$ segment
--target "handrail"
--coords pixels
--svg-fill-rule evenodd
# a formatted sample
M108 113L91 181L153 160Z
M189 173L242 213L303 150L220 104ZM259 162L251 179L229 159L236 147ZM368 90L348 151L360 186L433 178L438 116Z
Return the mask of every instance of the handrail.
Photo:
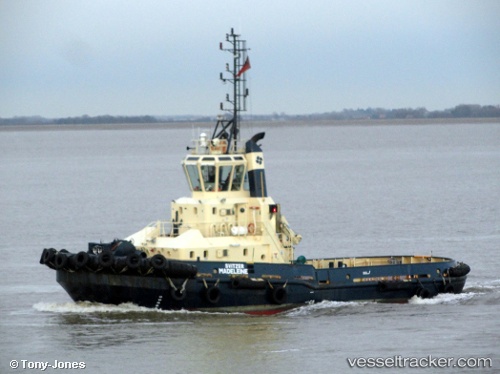
M153 237L168 236L172 235L173 227L171 222L169 221L162 221L158 220L150 223L145 227L151 228L151 232L150 230L147 235L149 237Z

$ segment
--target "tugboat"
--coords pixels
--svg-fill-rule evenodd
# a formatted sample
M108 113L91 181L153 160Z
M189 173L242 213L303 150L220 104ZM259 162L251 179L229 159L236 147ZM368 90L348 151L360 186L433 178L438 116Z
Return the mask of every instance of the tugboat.
M232 83L232 93L225 99L230 108L220 107L230 113L229 119L220 115L211 137L202 132L182 162L191 196L178 198L171 203L171 221L157 221L123 239L105 243L89 242L88 250L76 253L50 248L43 250L40 263L56 270L57 281L74 300L116 304L131 303L146 307L170 310L238 311L254 314L271 314L311 302L369 300L402 302L414 297L429 298L441 293L460 293L464 287L470 266L445 257L408 255L307 259L303 256L295 257L294 252L302 237L293 231L282 212L281 206L268 195L263 151L259 145L266 133L258 133L244 143L240 139L240 113L246 110L246 72L250 67L245 40L231 30L226 36L229 49L220 42L220 49L232 53L232 66L226 65L226 72L220 74L221 81Z

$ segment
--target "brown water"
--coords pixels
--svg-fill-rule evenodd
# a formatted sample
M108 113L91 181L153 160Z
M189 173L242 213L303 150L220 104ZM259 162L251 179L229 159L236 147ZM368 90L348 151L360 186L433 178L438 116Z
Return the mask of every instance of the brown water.
M72 302L55 281L55 272L37 263L44 247L66 248L72 252L86 249L87 242L126 236L157 219L169 219L169 201L188 193L180 165L186 147L199 131L190 129L116 128L0 132L0 202L1 252L0 313L0 373L29 371L9 368L11 359L24 365L38 361L84 362L88 373L189 373L312 372L317 373L348 372L348 357L411 357L492 358L493 367L485 371L497 372L500 365L499 342L500 266L500 124L466 124L447 125L271 127L262 143L265 154L269 194L280 204L292 227L304 237L295 254L309 257L409 254L432 254L453 257L473 267L463 295L442 295L430 300L413 299L407 304L348 303L326 302L306 306L272 317L252 317L247 315L147 310L133 305L110 306ZM412 369L407 367L393 372L434 372L436 368ZM48 368L46 372L77 372L83 369L70 370ZM248 137L263 129L256 126L243 134ZM474 369L459 369L461 373L479 371ZM458 372L455 367L443 372Z

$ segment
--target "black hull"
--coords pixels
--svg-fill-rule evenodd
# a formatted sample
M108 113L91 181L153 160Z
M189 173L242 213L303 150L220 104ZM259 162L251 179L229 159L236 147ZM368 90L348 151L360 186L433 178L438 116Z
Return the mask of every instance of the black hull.
M432 297L440 293L448 292L461 293L464 287L467 276L452 279L447 285L426 282L421 284L409 283L379 284L352 286L315 287L303 284L287 284L284 289L282 284L260 289L234 289L229 282L220 282L216 288L220 290L209 297L211 286L205 287L203 283L196 280L189 280L182 295L178 293L184 279L172 279L177 288L177 293L164 278L92 273L88 272L70 272L57 270L57 280L74 301L86 301L110 304L133 303L143 307L171 310L207 310L214 309L232 311L278 311L301 305L311 301L318 302L325 300L334 301L357 301L366 300L399 302L407 300L425 290L425 297Z
M69 265L64 268L56 269L57 280L74 301L86 301L110 304L133 303L144 307L168 310L200 310L239 311L251 313L273 313L310 302L331 301L356 301L367 300L397 302L404 302L416 295L423 298L432 297L440 293L461 293L464 287L468 270L461 271L460 264L450 260L445 262L404 265L373 266L346 268L318 269L306 264L236 264L217 262L182 262L188 271L173 273L163 270L138 268L134 270L121 266L119 272L112 267L71 269Z

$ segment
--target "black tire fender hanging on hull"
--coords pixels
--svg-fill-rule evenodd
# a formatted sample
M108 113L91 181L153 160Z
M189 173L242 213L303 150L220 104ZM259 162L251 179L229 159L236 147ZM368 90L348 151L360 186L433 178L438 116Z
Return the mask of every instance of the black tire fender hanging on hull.
M271 289L270 297L272 302L276 304L280 305L286 302L287 300L287 290L282 286L273 286L275 287Z
M426 288L422 287L419 287L416 292L416 295L421 298L424 299L426 299L430 297L431 295L430 291Z
M176 301L181 301L185 299L186 297L186 292L181 289L170 288L170 294L173 300L174 299Z
M210 303L216 305L219 301L221 296L221 292L219 287L215 286L211 286L205 289L204 289L203 293L206 300Z

